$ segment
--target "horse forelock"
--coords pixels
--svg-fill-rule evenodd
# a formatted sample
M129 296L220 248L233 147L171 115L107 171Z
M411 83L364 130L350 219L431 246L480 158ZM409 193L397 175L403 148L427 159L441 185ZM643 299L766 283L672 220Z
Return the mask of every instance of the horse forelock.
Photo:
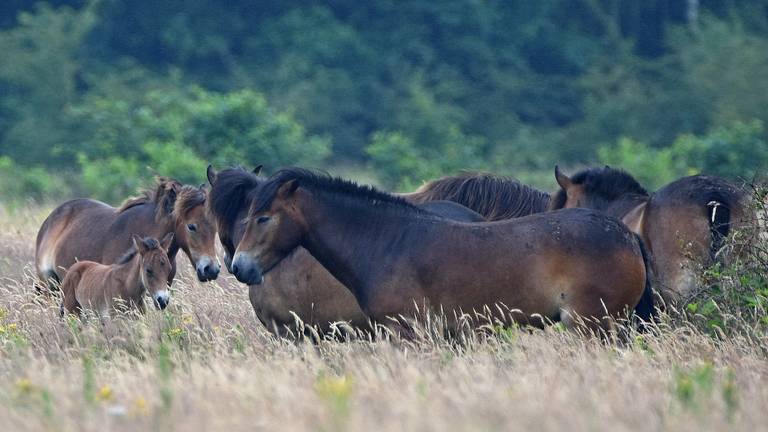
M187 214L190 211L199 206L205 205L207 200L207 194L204 189L189 185L184 185L178 193L175 201L173 213L177 218Z
M426 215L432 214L415 206L404 199L382 191L367 185L361 185L356 182L332 176L326 173L293 167L280 170L271 176L257 191L253 196L253 202L249 211L249 215L266 211L270 208L281 186L292 180L297 181L299 186L308 190L349 198L366 201L372 204L388 204L392 207L419 214Z
M489 220L500 220L514 218L542 212L546 210L550 199L550 195L524 184L510 177L474 172L463 172L458 175L446 177L426 183L415 193L420 201L441 200L447 200L456 202L477 212Z
M220 232L229 233L234 227L242 211L249 208L256 190L266 179L240 167L234 167L221 170L217 175L214 184L209 192L208 206L218 225Z

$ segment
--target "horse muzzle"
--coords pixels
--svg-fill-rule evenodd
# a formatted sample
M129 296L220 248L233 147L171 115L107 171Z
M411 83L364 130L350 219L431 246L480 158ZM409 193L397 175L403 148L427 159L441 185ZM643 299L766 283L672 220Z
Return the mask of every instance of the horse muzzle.
M160 310L164 310L168 306L170 298L169 297L169 293L167 290L163 290L157 292L153 294L153 300L156 307Z
M248 285L257 285L262 283L263 279L263 274L257 261L245 254L238 252L233 259L231 266L231 273L235 276L237 280Z
M220 265L211 258L207 256L205 256L199 260L196 266L196 270L197 276L199 281L204 282L215 280L218 276L220 272Z

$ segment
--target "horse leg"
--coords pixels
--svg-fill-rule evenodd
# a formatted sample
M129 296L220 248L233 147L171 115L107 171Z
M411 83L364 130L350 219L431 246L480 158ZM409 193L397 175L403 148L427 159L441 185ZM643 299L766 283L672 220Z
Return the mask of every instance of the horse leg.
M604 341L612 340L618 332L618 328L614 317L609 316L605 308L589 307L589 308L577 305L570 306L561 308L560 315L560 321L566 329L597 336Z

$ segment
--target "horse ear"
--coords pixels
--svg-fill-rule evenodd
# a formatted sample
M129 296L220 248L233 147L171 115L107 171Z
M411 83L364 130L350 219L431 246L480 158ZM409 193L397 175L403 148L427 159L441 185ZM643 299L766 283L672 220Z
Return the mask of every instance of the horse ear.
M286 198L294 193L299 187L299 183L297 179L292 179L283 184L279 189L277 195L283 198Z
M213 186L216 181L218 173L214 170L211 164L209 164L207 168L207 178L210 185Z
M160 243L162 248L167 251L170 247L174 238L174 233L172 232L168 232L163 238Z
M562 189L567 191L572 185L572 180L567 176L560 171L559 166L555 165L555 175L557 183L559 184Z
M132 239L133 246L140 254L144 253L147 249L145 244L143 238L135 234L131 235Z
M260 175L263 167L263 165L259 165L253 169L252 172L252 173L256 175Z
M622 222L633 232L641 236L642 238L642 233L644 225L644 218L645 212L647 205L647 201L640 204L631 210L622 218Z

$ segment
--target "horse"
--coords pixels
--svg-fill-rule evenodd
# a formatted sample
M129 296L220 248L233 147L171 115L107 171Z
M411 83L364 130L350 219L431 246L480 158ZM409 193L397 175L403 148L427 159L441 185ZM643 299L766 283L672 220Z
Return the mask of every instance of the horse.
M716 261L724 239L735 229L742 228L747 223L749 216L744 192L733 183L720 177L697 175L681 178L650 194L627 172L609 167L585 169L568 178L556 167L555 176L560 189L553 197L549 209L584 207L598 210L621 219L634 232L640 235L652 256L654 283L665 302L672 304L684 302L691 298L697 291L699 271Z
M264 284L260 285L253 284L249 286L249 298L258 319L274 334L285 336L292 332L301 331L294 326L297 319L327 334L335 322L347 322L357 329L368 329L368 318L361 310L352 294L345 288L305 250L298 248L285 258L283 262L272 271ZM227 268L231 273L231 258L243 235L245 226L243 222L250 206L253 193L267 179L259 176L261 166L249 172L241 168L229 168L217 172L209 165L207 172L210 188L209 212L214 216L221 243L225 251L224 261ZM457 203L440 200L420 204L423 209L447 218L475 222L484 220L483 216Z
M61 284L63 299L60 309L62 317L65 313L81 315L83 308L96 311L103 317L109 317L110 312L126 308L133 308L145 313L143 298L146 293L150 294L156 307L161 310L166 308L169 302L169 295L167 283L168 276L172 269L167 250L171 246L174 235L171 231L160 241L150 237L142 238L133 234L132 239L133 246L119 259L113 264L107 265L91 261L79 261L69 268Z
M584 325L595 330L613 330L614 320L632 310L650 290L647 279L646 263L639 239L618 220L588 209L574 209L536 214L511 220L487 223L456 222L435 215L394 196L368 186L298 168L286 168L275 173L253 193L253 203L248 213L244 235L237 247L231 266L236 279L247 284L261 284L266 276L299 246L304 248L353 294L363 312L374 322L394 327L395 332L408 325L399 320L393 325L392 317L417 317L420 311L437 311L445 314L449 331L456 331L457 318L464 312L485 311L495 320L542 326L549 322L562 322L567 329L577 327L585 319ZM637 311L645 319L650 319L651 310ZM499 304L512 308L507 312L496 311Z
M92 199L77 199L66 202L53 210L43 223L37 235L35 257L35 266L40 283L46 283L54 291L64 275L64 269L71 267L77 260L87 260L107 264L113 263L132 245L131 234L160 238L171 232L175 233L173 242L167 250L172 267L167 280L169 286L175 277L176 267L175 258L179 249L183 250L196 270L198 279L203 282L216 279L220 268L215 253L215 226L206 206L207 194L204 188L181 184L174 180L159 177L153 190L147 190L137 197L129 198L118 209Z

